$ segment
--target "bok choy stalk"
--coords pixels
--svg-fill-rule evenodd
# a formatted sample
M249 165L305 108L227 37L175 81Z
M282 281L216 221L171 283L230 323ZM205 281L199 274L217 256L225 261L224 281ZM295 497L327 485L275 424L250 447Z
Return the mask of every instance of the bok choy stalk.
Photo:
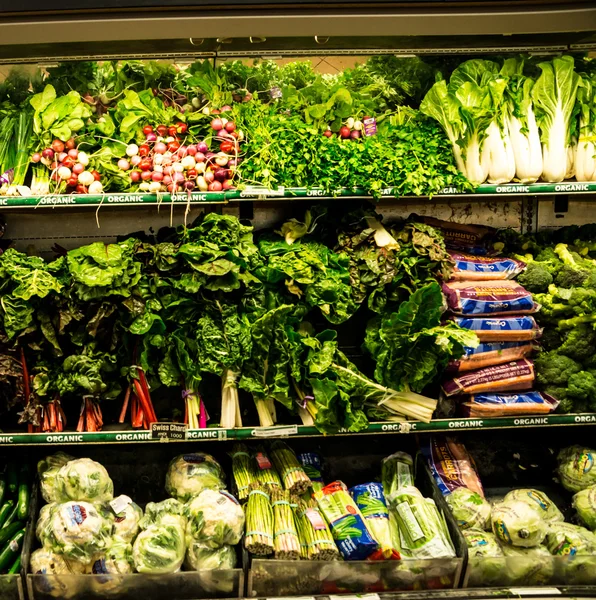
M579 137L576 147L575 161L576 179L579 181L596 181L596 74L582 74L582 84L578 91L578 103L580 108Z
M555 57L551 62L543 62L538 65L542 72L532 90L532 97L536 110L536 117L540 129L543 153L543 170L542 179L548 182L559 182L573 175L572 158L573 117L577 94L580 83L580 77L574 70L574 59L570 56Z
M226 369L223 373L222 378L221 416L220 425L223 428L228 429L236 427L242 427L242 420L239 403L238 390L238 374L230 369Z

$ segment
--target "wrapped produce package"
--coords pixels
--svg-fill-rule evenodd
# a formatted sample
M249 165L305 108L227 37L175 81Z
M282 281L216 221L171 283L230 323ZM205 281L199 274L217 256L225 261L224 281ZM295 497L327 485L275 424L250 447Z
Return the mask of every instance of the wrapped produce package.
M573 496L572 504L576 511L580 519L585 525L588 528L594 532L596 529L596 484L580 491Z
M176 499L170 498L157 503L148 503L145 508L145 513L138 524L142 529L146 529L152 525L174 525L180 527L184 530L186 529L187 521L185 505Z
M184 532L178 525L151 525L139 534L133 545L133 557L135 568L139 573L156 574L165 574L177 572L183 563L186 548Z
M204 570L233 569L236 565L237 560L236 551L234 547L227 545L217 548L210 548L199 542L191 540L187 547L185 566L187 569L197 571Z
M132 553L132 546L130 543L118 538L112 538L108 543L106 549L99 554L95 556L92 562L87 569L87 574L128 574L134 572L134 563Z
M131 498L125 495L121 495L116 498L110 503L111 507L115 514L113 529L113 535L123 541L128 542L133 542L140 529L140 522L143 517L143 511L140 506L133 502Z
M37 469L39 477L42 496L47 503L62 501L56 488L56 477L60 469L70 461L75 458L62 452L57 453L49 456L38 462Z
M515 546L524 547L532 547L539 546L544 540L549 526L538 509L524 501L516 500L510 500L498 504L493 507L491 518L493 532L501 542Z
M503 572L505 564L504 553L495 536L491 533L479 529L469 528L462 532L467 544L470 570L470 579L467 584L471 587L480 587L498 585L503 583Z
M69 461L60 468L56 476L56 491L59 498L63 502L71 500L98 503L107 502L113 499L114 485L105 467L99 463L88 458L82 458Z
M557 473L562 485L568 490L572 492L578 492L592 485L596 484L596 450L576 445L560 450L557 459Z
M511 491L505 496L503 501L507 503L510 501L520 501L537 510L545 521L551 523L551 522L564 521L564 516L554 502L541 490L520 488Z
M205 489L211 489L216 490L225 489L224 475L220 465L212 456L202 453L191 453L177 456L170 462L166 476L166 491L175 498L185 501L200 493Z
M45 548L40 548L31 553L30 560L30 569L32 574L57 575L85 574L86 570L86 565L76 560L71 560L67 559L62 555Z
M460 487L455 489L444 498L449 506L454 517L457 521L460 528L464 530L470 528L485 530L490 529L490 523L491 507L490 503L476 492L465 487Z

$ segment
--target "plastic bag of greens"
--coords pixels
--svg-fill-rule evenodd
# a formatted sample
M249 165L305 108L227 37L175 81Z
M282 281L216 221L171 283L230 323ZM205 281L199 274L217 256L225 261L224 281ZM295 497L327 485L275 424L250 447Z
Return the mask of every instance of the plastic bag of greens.
M583 527L567 523L557 523L550 525L546 538L545 544L550 552L555 556L559 556L596 554L596 536L590 531Z
M465 487L458 487L444 497L450 508L452 513L461 529L466 529L470 528L486 530L490 528L490 523L491 507L490 503L476 492Z
M131 498L125 495L121 495L110 502L110 506L114 514L113 536L125 542L132 542L138 533L140 528L139 524L143 516L143 512L140 506L133 502Z
M140 529L146 529L152 525L174 525L186 530L187 520L185 513L185 505L176 499L170 498L157 503L148 503L145 508L145 513L139 523Z
M596 485L594 485L582 490L574 495L572 501L572 505L575 509L581 522L588 528L594 532L596 529Z
M206 489L186 504L186 513L188 523L186 531L188 537L210 548L218 548L224 545L235 545L239 543L244 531L245 515L237 500L226 491Z
M86 570L86 565L78 561L66 559L64 556L45 548L41 548L34 551L30 557L30 570L32 574L59 575L84 574Z
M521 501L538 510L544 520L549 523L551 522L564 521L564 516L554 502L543 492L533 489L516 489L509 492L505 497L503 501L506 503L510 501Z
M554 574L554 561L552 556L544 546L538 546L530 548L526 548L503 545L502 549L506 559L506 571L507 583L523 586L540 586L550 582Z
M62 500L57 491L56 486L56 477L61 467L75 459L71 456L62 452L57 453L49 456L38 462L37 469L39 477L42 496L47 503L58 502Z
M402 487L414 486L413 461L412 457L408 454L404 452L397 452L383 459L382 464L382 480L385 497L389 503Z
M376 483L368 483L355 486L350 489L350 493L363 516L366 521L367 527L380 548L377 552L369 557L369 559L383 559L387 560L400 558L399 551L394 547L392 534L389 522L389 514L386 503L382 484Z
M93 504L86 502L76 502L72 501L56 505L51 511L47 524L47 530L42 534L46 547L56 553L61 554L68 559L76 560L89 565L94 555L105 549L111 532L111 523L104 518Z
M38 519L36 526L36 536L38 540L42 545L46 545L45 541L47 537L49 531L48 524L50 520L52 510L58 505L55 503L50 503L52 504L47 504L41 507Z
M523 547L532 547L540 545L546 536L548 525L537 510L525 502L513 500L506 503L502 502L493 507L491 518L493 532L502 543Z
M133 557L135 568L139 573L156 574L164 574L178 572L183 562L185 554L185 543L183 530L178 525L151 525L139 534L133 545Z
M197 495L205 489L225 489L224 474L220 465L212 456L202 453L193 453L178 456L170 462L166 476L166 492L182 501L186 501Z
M451 542L448 536L445 525L434 503L425 499L417 488L411 486L400 489L393 500L392 509L395 515L400 535L401 548L414 558L451 558L456 556Z
M468 584L469 587L477 587L492 586L503 583L503 574L505 563L503 552L494 534L479 529L469 528L462 531L468 547L468 551L470 574L470 578Z
M132 545L124 540L116 538L112 538L104 551L94 557L87 569L87 574L128 574L134 572L134 564L132 556Z
M596 484L596 451L582 446L574 445L560 451L557 458L557 473L562 485L568 490L572 492L578 492L591 486Z
M210 548L203 544L195 541L190 538L188 540L185 564L186 570L205 570L228 569L233 569L236 565L237 560L236 549L230 545L225 545L219 548Z
M81 501L98 503L107 502L113 499L113 483L106 469L99 463L88 458L82 458L70 461L60 468L56 476L56 489L61 501Z

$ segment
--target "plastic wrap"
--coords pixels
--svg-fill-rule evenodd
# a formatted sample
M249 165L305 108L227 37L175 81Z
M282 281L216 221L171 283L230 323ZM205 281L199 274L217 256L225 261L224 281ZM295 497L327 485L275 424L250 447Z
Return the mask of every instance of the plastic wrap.
M554 574L555 568L553 557L547 549L543 546L539 546L531 548L526 548L504 545L502 549L506 559L506 571L505 575L509 583L522 586L539 586L550 582Z
M503 502L508 503L511 501L519 501L527 504L534 509L538 511L542 518L547 522L551 522L564 521L564 517L562 513L553 501L542 491L534 489L520 488L511 491L505 496Z
M578 517L585 526L594 532L596 529L596 485L593 485L575 494L572 500L572 504L577 513Z
M482 343L497 342L526 342L535 340L541 337L543 331L538 325L533 317L528 315L522 316L478 317L452 317L452 320L460 327L474 331L479 339Z
M185 531L187 523L185 505L176 499L170 498L163 501L156 503L151 502L146 505L144 515L139 522L140 529L146 529L152 525L171 525L178 526Z
M130 543L118 538L112 538L104 551L94 557L91 563L87 568L87 574L109 574L113 575L120 574L128 574L134 572L134 564L132 554L132 546Z
M557 457L557 474L563 486L568 490L572 492L578 492L591 486L596 484L596 451L586 447L575 445L561 450Z
M203 543L206 547L217 548L226 545L235 545L239 543L244 532L245 516L241 506L235 498L225 491L206 489L186 504L186 514L188 518L188 522L186 530L187 536L198 542Z
M450 362L447 368L448 372L464 372L501 364L521 359L529 355L537 348L536 344L529 341L521 342L482 342L476 347L464 347L464 355L459 359Z
M143 510L126 495L121 495L114 499L110 504L115 515L113 526L113 536L125 542L133 542L140 529L140 522L143 517Z
M206 489L225 489L224 474L220 465L212 456L202 453L191 453L177 456L170 462L166 476L166 492L182 501L186 501Z
M549 414L555 410L560 403L551 396L543 392L529 391L512 394L491 393L477 394L464 398L465 401L461 404L463 415L471 417L491 417L542 414Z
M526 264L521 261L515 259L503 257L485 257L453 251L448 252L455 264L452 274L452 278L456 280L475 281L485 281L513 279L524 270Z
M228 545L221 546L220 548L210 548L202 544L191 539L188 544L186 554L185 567L189 570L204 570L227 569L232 569L236 566L237 558L236 549Z
M503 569L505 564L503 551L494 534L475 528L470 528L462 532L468 547L468 560L470 575L470 579L468 583L469 587L477 587L501 585L504 581L503 574Z
M83 458L70 461L60 468L56 476L56 491L61 502L72 501L80 501L98 503L107 502L113 499L113 483L106 469L99 463L88 458Z
M491 506L489 502L476 492L465 487L458 487L444 498L449 506L454 517L457 521L459 527L464 530L469 528L485 530L490 528Z
M49 456L38 462L37 469L39 477L42 496L47 503L62 501L56 489L56 477L60 468L70 461L75 459L73 457L62 452L57 453Z
M180 568L184 560L186 547L184 532L178 525L151 525L137 536L133 546L133 559L136 570L140 573L153 574L165 574L177 572Z
M61 575L84 574L86 571L86 565L78 561L66 559L63 555L55 553L48 549L44 548L40 548L31 553L30 560L30 570L33 574L56 575Z
M521 547L532 547L539 546L544 540L549 526L539 511L528 503L517 500L511 500L494 505L491 516L492 531L502 543Z
M546 538L545 544L552 555L559 556L592 555L596 555L596 536L586 528L568 523L562 522L557 522L550 525Z

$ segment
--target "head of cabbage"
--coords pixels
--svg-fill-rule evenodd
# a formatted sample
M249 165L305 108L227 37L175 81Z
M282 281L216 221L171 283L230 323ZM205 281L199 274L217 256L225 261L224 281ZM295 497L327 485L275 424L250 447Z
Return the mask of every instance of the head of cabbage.
M562 485L568 490L572 492L578 492L592 485L596 484L596 451L582 446L574 445L560 451L557 458L557 473Z
M458 487L445 497L453 515L461 529L475 528L484 530L489 528L490 524L491 505L486 499L476 492L465 487Z
M108 543L104 551L94 557L87 569L87 574L108 574L112 575L121 574L128 574L134 572L134 565L132 557L132 545L124 540L116 538L112 538Z
M493 533L502 543L522 547L532 547L540 545L543 541L547 532L547 525L539 511L525 502L511 500L497 504L493 508L491 518Z
M503 552L496 538L493 534L479 529L469 528L462 531L468 547L469 567L469 578L468 585L471 587L478 587L493 586L501 583L504 566Z
M551 524L547 533L545 544L552 555L559 556L592 555L596 553L596 536L590 531L583 527L564 522Z
M146 529L152 525L172 525L177 526L184 530L186 529L187 521L185 510L185 505L172 497L163 501L155 503L149 502L145 508L145 513L139 523L141 529Z
M573 497L572 504L576 511L579 518L590 530L595 531L596 529L596 484L576 493Z
M202 453L191 453L175 457L170 463L166 476L166 491L175 498L186 501L206 489L225 489L224 474L220 465L212 456Z
M564 521L564 516L554 502L542 491L534 489L516 489L511 491L505 496L504 501L506 503L510 501L518 501L527 503L531 507L537 509L545 521L550 522Z

